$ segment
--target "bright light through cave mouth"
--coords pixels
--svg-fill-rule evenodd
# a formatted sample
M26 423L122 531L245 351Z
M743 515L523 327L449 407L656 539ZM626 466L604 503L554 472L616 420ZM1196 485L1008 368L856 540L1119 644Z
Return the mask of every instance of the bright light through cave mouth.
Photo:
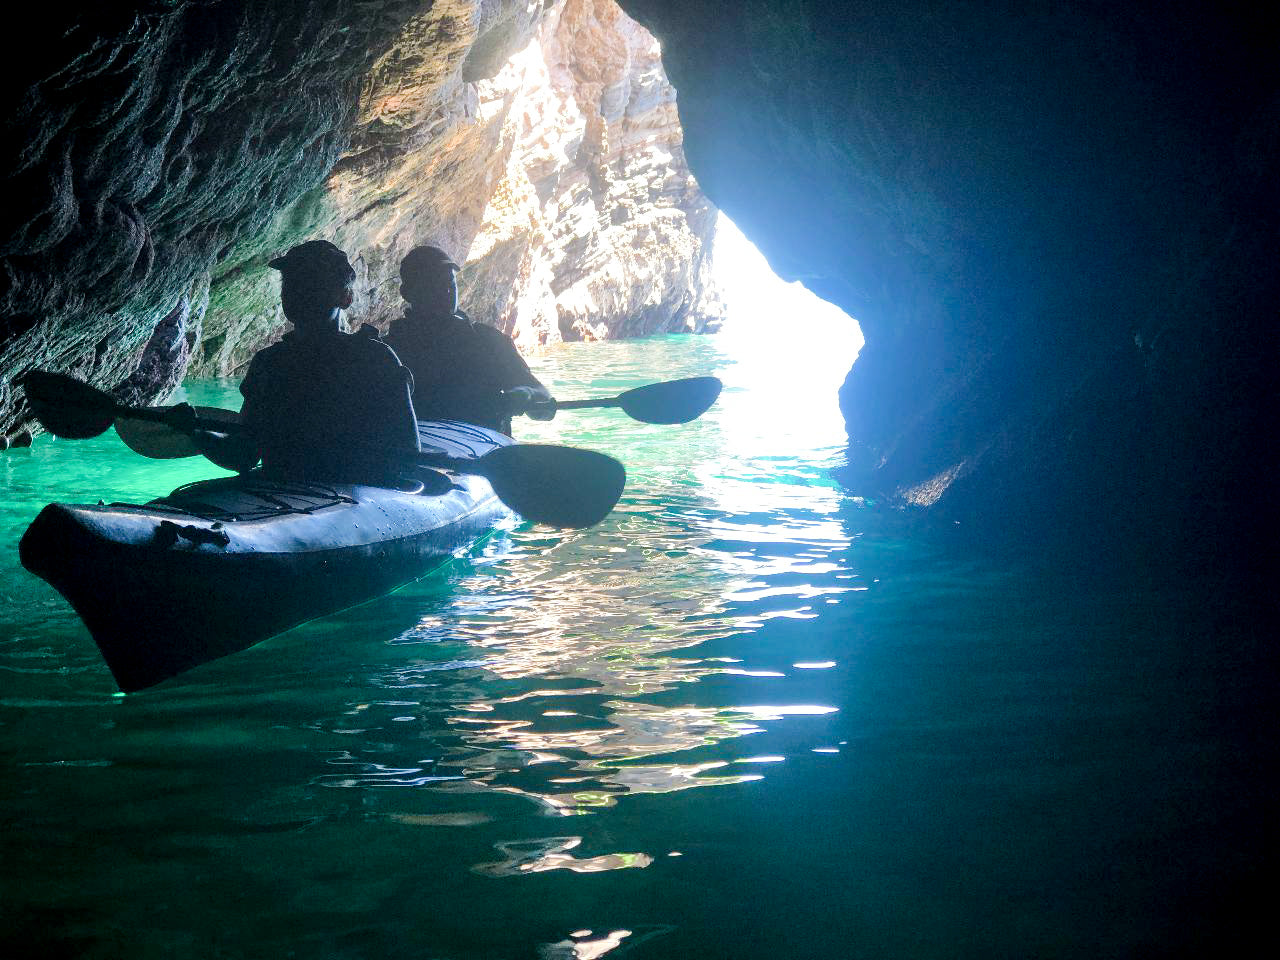
M726 215L720 212L715 238L712 269L726 306L726 318L717 340L732 365L721 374L728 390L749 385L757 429L822 436L844 432L836 395L864 343L857 321L798 282L787 283L773 272L765 258Z

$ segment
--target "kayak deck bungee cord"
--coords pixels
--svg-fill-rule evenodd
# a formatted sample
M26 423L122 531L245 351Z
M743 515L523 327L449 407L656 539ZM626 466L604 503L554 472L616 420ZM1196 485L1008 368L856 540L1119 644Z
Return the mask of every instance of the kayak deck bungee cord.
M22 565L54 586L72 604L91 634L122 691L142 690L201 664L244 649L296 625L361 603L422 576L492 529L495 521L511 515L482 476L449 472L450 488L436 494L363 485L269 480L254 471L244 475L194 482L150 503L97 505L49 504L34 520L19 544ZM514 442L504 435L465 423L422 423L423 445L452 458L473 459Z

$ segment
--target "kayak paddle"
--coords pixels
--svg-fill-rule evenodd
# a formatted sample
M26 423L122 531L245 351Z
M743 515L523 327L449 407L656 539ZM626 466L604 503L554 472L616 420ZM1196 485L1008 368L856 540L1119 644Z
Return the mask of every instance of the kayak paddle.
M557 401L556 409L619 407L633 419L652 424L678 424L693 421L712 406L721 392L722 384L718 378L705 376L645 385L611 398ZM200 455L200 451L189 433L172 425L163 415L156 417L153 412L172 410L172 408L127 408L127 412L116 412L116 431L128 447L141 455L158 459L179 458ZM238 422L238 413L229 409L213 407L196 407L199 427L216 430L226 430ZM102 393L71 378L53 374L42 374L73 383L83 392ZM48 428L58 436L58 430Z
M117 417L131 417L154 423L166 424L177 407L131 407L121 403L108 393L67 375L41 371L30 371L20 381L35 415L50 433L65 439L89 439L104 433Z
M139 420L135 417L123 416L115 418L115 432L130 450L152 460L177 460L181 457L198 457L203 451L197 447L195 436L166 422L159 424L151 420ZM196 428L224 433L235 430L239 424L239 413L219 407L196 407Z
M67 375L43 371L31 371L20 380L34 414L51 434L64 439L89 439L104 433L114 422L122 439L134 451L153 459L169 459L193 456L202 453L192 437L195 430L224 431L235 426L239 417L238 412L212 407L192 407L184 404L159 407L137 407L123 404L106 392Z
M698 418L714 404L722 389L722 382L714 376L703 376L645 385L610 398L556 401L556 410L608 407L620 407L631 419L652 424L683 424Z
M117 434L128 447L135 452L152 459L172 459L196 456L205 453L197 445L192 433L176 428L170 423L158 423L126 416L117 418L115 424ZM198 428L221 432L233 432L239 426L239 412L223 408L200 406L195 408Z
M557 527L579 528L593 526L609 514L621 496L626 480L625 468L618 460L600 452L565 446L534 444L515 444L496 448L475 459L460 459L427 452L406 458L414 464L484 477L504 504L525 519Z
M495 449L476 459L459 459L432 453L410 454L405 459L411 464L482 476L489 481L499 499L513 511L534 522L563 527L587 527L599 522L614 508L626 482L624 465L603 453L570 447L534 444L519 444ZM198 429L218 433L235 426L237 413L219 408L198 408L208 414L190 418L190 428L174 423L176 407L135 407L123 404L105 392L66 375L33 370L22 381L34 413L50 433L66 439L88 439L102 434L115 422L121 437L137 452L157 460L183 457L205 452L197 448L192 436Z

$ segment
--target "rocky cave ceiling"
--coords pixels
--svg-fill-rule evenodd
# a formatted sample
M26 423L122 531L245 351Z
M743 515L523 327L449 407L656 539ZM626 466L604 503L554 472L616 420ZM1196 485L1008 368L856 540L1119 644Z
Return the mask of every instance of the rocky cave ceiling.
M163 321L190 332L193 315L222 317L196 353L203 370L228 369L268 321L243 305L264 302L263 253L316 232L365 248L366 310L378 317L388 267L410 236L433 233L470 250L493 194L468 186L477 176L508 185L498 207L559 238L549 261L526 258L532 240L481 242L495 269L473 279L473 292L517 320L577 280L552 268L591 259L568 239L583 221L543 217L547 190L580 215L640 216L655 250L680 250L648 280L642 304L607 290L586 291L565 330L594 336L592 314L652 312L654 326L705 323L715 305L671 292L695 288L707 197L735 218L785 276L800 278L858 318L868 342L841 395L851 435L850 485L967 517L992 517L992 503L1037 530L1064 499L1088 495L1099 528L1125 504L1170 504L1213 490L1218 501L1248 494L1258 411L1267 399L1276 285L1277 35L1263 9L1223 11L1211 3L855 4L792 0L623 0L623 8L657 35L678 100L692 178L638 171L644 194L631 194L612 138L629 116L629 143L656 143L673 120L669 93L651 77L567 66L592 110L557 114L588 161L555 183L536 175L512 177L504 161L524 150L535 168L557 149L506 121L541 116L553 101L482 90L566 4L511 2L159 0L144 4L63 4L35 34L48 53L6 91L6 178L0 408L12 433L22 419L21 398L7 380L35 362L154 395L158 375L135 371L141 347ZM442 205L427 215L406 212L412 180L429 180ZM640 48L599 33L599 51L635 67ZM578 17L601 22L604 5L569 0ZM501 121L485 124L486 109L511 101ZM411 170L407 148L431 158Z
M69 371L137 402L164 396L185 375L231 375L282 329L274 276L264 265L269 255L305 238L324 235L348 250L359 274L353 316L383 326L398 308L397 266L405 251L422 242L441 244L467 266L461 280L468 309L513 334L522 345L706 328L720 319L708 272L715 214L684 163L674 92L664 76L656 41L609 0L386 2L220 0L87 6L46 27L60 43L30 76L9 87L7 163L15 198L4 211L0 425L13 439L24 439L22 400L10 381L31 367Z

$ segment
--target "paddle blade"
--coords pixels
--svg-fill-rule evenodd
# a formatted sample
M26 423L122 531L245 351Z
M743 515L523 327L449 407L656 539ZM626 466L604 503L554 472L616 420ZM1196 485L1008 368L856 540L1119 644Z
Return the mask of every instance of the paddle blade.
M157 459L172 459L196 456L202 453L191 434L164 423L137 419L129 417L120 417L115 420L116 432L130 449L146 457ZM216 431L224 431L240 422L238 412L221 408L201 406L194 408L203 428Z
M98 436L109 428L119 407L118 402L108 394L69 376L43 371L31 371L20 380L33 413L45 428L55 436L66 439L86 439Z
M722 387L721 380L712 376L704 376L647 385L623 393L618 398L618 405L633 419L652 424L675 424L686 423L698 418L712 406L720 394Z
M519 444L495 449L476 461L477 471L488 479L498 497L510 508L529 520L558 527L584 528L602 521L615 506L622 492L626 478L624 466L613 458L599 452L569 447L532 444Z

